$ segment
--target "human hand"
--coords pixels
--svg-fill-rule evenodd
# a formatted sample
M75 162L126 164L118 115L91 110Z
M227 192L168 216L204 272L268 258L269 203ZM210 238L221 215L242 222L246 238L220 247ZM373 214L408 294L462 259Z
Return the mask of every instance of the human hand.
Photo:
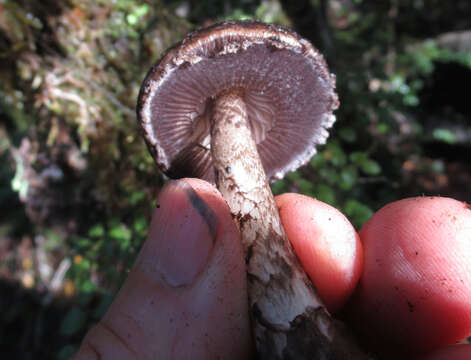
M360 231L363 247L352 226L340 212L316 200L294 194L284 194L276 199L287 235L329 309L334 312L340 310L353 293L353 297L341 312L366 343L371 343L384 358L398 350L410 354L431 350L466 336L471 328L471 210L464 203L444 198L415 198L392 203L378 212ZM76 360L100 358L126 359L130 358L193 359L246 359L253 355L246 290L245 265L238 232L225 201L213 187L201 180L187 179L170 182L159 196L148 237L125 283L104 318L84 339ZM427 355L426 359L463 359L471 357L471 344L444 348Z

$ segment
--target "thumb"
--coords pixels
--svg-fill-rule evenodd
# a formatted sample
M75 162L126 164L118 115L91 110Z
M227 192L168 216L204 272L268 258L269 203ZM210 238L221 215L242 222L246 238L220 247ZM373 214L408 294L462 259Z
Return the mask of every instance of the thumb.
M159 196L148 237L127 279L107 313L98 325L87 334L75 360L88 358L141 359L153 358L198 359L220 358L225 359L236 359L247 358L251 350L251 335L249 322L244 264L239 232L232 219L227 205L219 193L209 184L200 180L187 179L168 183Z

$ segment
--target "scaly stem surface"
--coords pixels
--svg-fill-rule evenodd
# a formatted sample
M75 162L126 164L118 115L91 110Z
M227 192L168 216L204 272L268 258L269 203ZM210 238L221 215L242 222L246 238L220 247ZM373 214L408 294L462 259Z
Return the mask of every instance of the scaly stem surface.
M354 343L350 341L341 324L330 317L295 255L282 226L278 211L261 162L248 122L243 90L238 88L225 90L217 96L213 104L211 124L211 150L215 168L217 186L229 205L233 214L238 220L244 249L246 256L249 299L257 349L261 359L365 359L368 358L359 351Z

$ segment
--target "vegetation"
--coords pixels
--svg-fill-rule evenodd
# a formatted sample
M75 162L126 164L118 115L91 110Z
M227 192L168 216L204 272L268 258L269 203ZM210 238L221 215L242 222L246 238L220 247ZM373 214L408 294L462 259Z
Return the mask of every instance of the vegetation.
M0 219L0 346L6 358L25 359L66 359L76 350L85 332L103 315L131 265L145 237L154 200L165 179L156 169L139 134L134 111L138 91L146 72L165 50L193 29L221 20L255 18L291 27L314 43L325 55L332 71L336 74L341 104L330 140L307 165L272 186L275 193L293 191L316 197L341 209L358 228L385 203L404 197L425 194L450 196L471 202L471 166L468 153L471 146L471 113L463 87L471 77L471 31L471 3L466 0L447 1L399 0L378 1L368 0L234 0L220 1L174 0L70 0L64 1L0 0L0 201L3 215Z

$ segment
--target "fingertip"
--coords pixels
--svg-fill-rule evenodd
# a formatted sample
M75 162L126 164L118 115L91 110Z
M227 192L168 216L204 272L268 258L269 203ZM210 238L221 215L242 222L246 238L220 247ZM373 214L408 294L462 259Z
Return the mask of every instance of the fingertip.
M471 331L471 235L471 212L468 205L452 199L436 197L421 197L401 200L385 206L374 215L360 231L365 253L365 266L359 285L348 310L353 324L376 348L399 350L410 353L424 352L444 345L456 343L466 337Z
M331 313L339 310L347 300L353 291L358 281L363 265L363 256L362 247L355 229L342 213L331 206L312 198L297 194L284 194L276 197L276 202L280 211L280 215L288 237L294 248L297 255L306 271L315 285L322 299Z

